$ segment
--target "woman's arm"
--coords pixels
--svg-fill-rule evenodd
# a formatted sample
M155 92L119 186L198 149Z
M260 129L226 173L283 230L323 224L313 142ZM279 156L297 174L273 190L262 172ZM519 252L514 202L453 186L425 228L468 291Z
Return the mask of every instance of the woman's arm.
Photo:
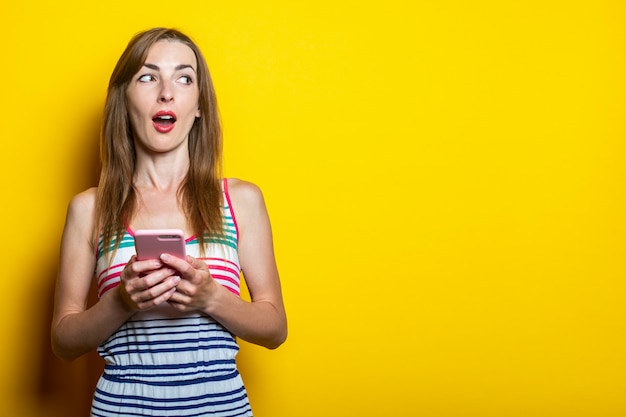
M287 324L279 277L274 254L271 227L263 196L259 188L253 184L239 180L232 179L228 182L231 201L239 229L238 252L240 262L251 297L251 303L243 300L212 279L204 262L191 259L191 265L168 256L162 260L180 271L185 279L179 283L177 292L170 298L170 303L179 310L198 309L210 315L231 332L244 340L272 349L281 345L287 337Z
M106 302L100 302L90 309L86 311L89 289L92 284L95 265L95 251L92 232L93 228L96 190L90 189L74 197L69 205L61 243L60 266L55 295L55 304L52 325L52 348L56 355L66 360L72 360L95 348L102 342L133 313L124 308L118 297L107 297Z
M122 284L107 292L96 304L87 310L88 295L93 279L96 260L93 236L96 190L90 189L73 198L69 206L61 244L60 268L56 287L55 302L51 331L52 347L56 355L66 360L72 360L94 349L102 343L138 310L151 308L167 300L174 291L179 278L171 275L175 272L168 268L162 268L163 264L158 261L149 261L135 262L133 257L120 277Z

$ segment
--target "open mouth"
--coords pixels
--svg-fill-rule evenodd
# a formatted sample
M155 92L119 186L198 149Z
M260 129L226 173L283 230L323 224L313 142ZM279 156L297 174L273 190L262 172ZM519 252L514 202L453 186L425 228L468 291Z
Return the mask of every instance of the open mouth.
M176 121L176 117L174 113L170 112L159 112L152 118L153 124L158 131L163 132L168 132L173 128Z
M173 116L168 114L166 115L158 115L156 116L152 119L155 124L165 127L173 125L176 121L176 118Z

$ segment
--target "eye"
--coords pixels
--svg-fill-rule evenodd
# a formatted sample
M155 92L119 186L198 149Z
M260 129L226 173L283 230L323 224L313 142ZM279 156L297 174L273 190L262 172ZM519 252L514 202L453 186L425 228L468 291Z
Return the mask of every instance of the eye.
M180 77L179 80L182 84L191 84L193 83L193 79L190 76L184 75Z
M139 82L143 82L146 83L154 80L155 78L153 75L149 74L144 74L146 75L141 75L138 79Z

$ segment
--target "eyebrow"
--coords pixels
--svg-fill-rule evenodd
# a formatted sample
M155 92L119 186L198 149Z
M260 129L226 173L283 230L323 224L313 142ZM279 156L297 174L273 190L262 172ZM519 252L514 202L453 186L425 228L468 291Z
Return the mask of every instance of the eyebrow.
M196 72L195 68L191 65L187 64L180 64L175 67L176 72L177 71L184 69L189 68ZM144 65L143 66L153 70L160 71L160 67L154 64L148 63L144 63Z

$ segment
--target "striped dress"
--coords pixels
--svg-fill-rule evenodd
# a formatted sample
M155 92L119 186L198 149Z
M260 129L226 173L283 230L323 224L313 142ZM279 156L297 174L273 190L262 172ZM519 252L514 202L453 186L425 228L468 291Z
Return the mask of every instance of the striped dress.
M104 371L97 384L92 404L91 415L96 417L115 416L252 416L246 391L236 365L235 358L239 348L234 336L209 316L197 313L180 313L165 303L148 311L136 313L97 349L105 364ZM205 242L209 242L204 257L200 257L198 240L192 237L186 240L186 250L189 255L202 259L207 263L213 278L238 296L240 289L240 268L237 252L238 228L231 206L226 181L224 181L224 217L225 237L220 239L205 234ZM119 276L126 263L135 252L132 229L128 228L123 237L119 248L110 265L106 261L106 252L111 250L98 243L97 276L98 292L100 297L119 284Z

